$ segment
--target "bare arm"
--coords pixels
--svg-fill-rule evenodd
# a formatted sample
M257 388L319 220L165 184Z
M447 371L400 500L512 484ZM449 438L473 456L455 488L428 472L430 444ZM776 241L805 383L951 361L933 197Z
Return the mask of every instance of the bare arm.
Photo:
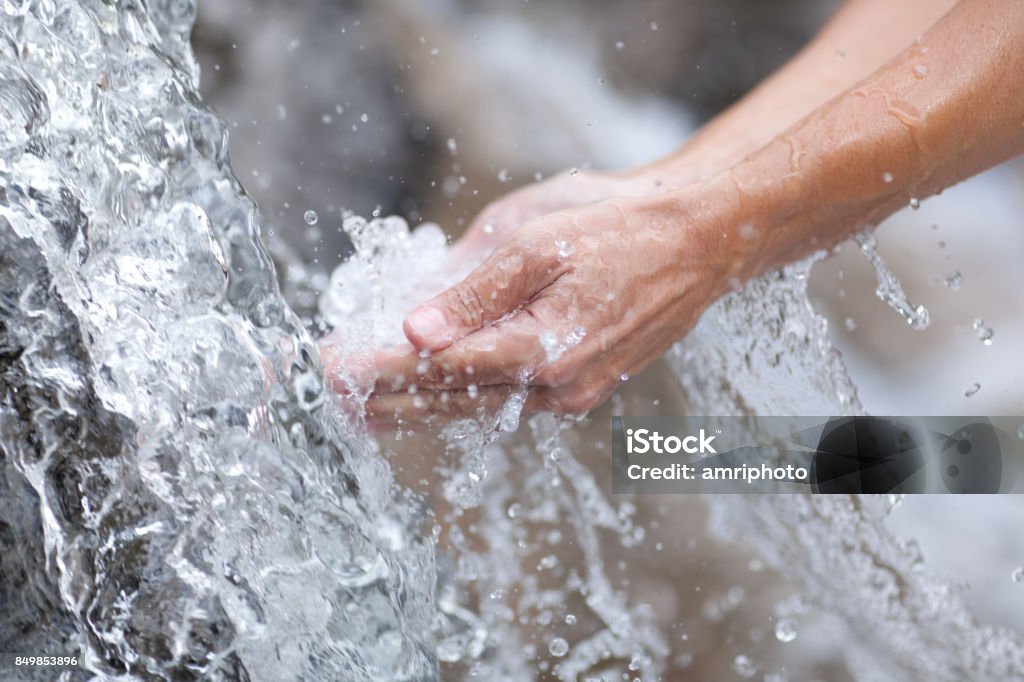
M729 196L739 223L747 217L764 225L764 239L754 252L741 255L746 277L783 264L815 248L838 241L855 230L874 226L912 199L921 200L1024 151L1024 4L1016 0L963 0L938 23L875 73L818 109L745 160L716 177L710 184Z
M679 150L651 164L616 173L582 172L574 175L564 174L524 187L493 202L479 214L456 249L461 254L490 250L527 220L555 211L616 196L640 196L705 180L735 164L780 133L887 62L950 9L956 0L849 0L803 50L759 86L692 136Z
M706 125L679 150L665 159L634 171L640 178L668 180L677 185L706 179L735 164L810 113L884 65L956 5L956 0L848 0L805 48L738 102Z
M962 0L919 38L869 76L824 103L786 130L707 181L644 196L620 197L557 212L523 225L464 281L413 311L404 326L413 348L379 356L379 393L367 406L380 419L401 412L407 417L439 405L472 413L480 399L498 401L511 384L526 381L532 386L528 406L572 413L586 411L603 401L626 375L635 374L686 333L705 308L740 282L842 239L853 231L874 225L914 198L919 200L1024 151L1024 4L1019 0ZM542 334L582 340L555 359L548 357L538 340ZM398 379L421 386L417 404L407 393L390 393ZM417 349L433 352L425 372ZM425 399L425 394L448 394L443 402Z

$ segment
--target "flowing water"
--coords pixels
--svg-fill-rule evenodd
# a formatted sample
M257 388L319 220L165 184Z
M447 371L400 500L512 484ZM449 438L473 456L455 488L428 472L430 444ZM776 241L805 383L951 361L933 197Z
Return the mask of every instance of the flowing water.
M5 0L0 1L0 285L0 650L39 653L81 652L87 670L101 678L404 679L469 676L490 680L606 674L606 679L671 679L689 664L678 649L679 634L658 615L666 595L641 596L625 587L629 566L609 558L616 552L639 557L658 530L629 498L612 498L586 462L585 422L542 415L520 420L521 393L496 414L446 425L436 437L403 427L394 435L437 456L438 496L415 493L394 482L391 465L361 420L359 392L339 401L326 389L317 344L283 299L250 201L229 168L225 127L197 98L197 69L187 41L195 9L191 1ZM798 598L778 608L773 637L784 646L797 637L796 617L823 619L858 679L1012 679L1024 666L1020 634L975 624L954 586L925 571L913 545L898 541L883 525L900 501L884 497L730 497L705 499L716 538L751 550L800 588ZM864 409L805 292L812 259L766 277L717 303L666 359L692 414L858 414ZM348 218L342 223L357 251L324 288L318 305L344 363L336 381L356 374L368 348L398 339L402 312L459 274L446 267L444 234L430 225L410 232L400 218ZM745 602L741 585L703 606L707 624ZM756 658L721 649L741 679L767 672ZM909 320L919 313L881 268L887 297ZM308 217L323 228L329 216Z

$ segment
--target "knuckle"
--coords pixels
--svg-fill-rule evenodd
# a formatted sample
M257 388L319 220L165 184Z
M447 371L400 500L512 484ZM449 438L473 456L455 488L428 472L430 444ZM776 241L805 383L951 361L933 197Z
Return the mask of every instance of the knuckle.
M449 293L448 300L449 309L453 312L463 326L470 327L477 327L483 323L485 311L484 303L475 285L466 281L462 281L453 286Z

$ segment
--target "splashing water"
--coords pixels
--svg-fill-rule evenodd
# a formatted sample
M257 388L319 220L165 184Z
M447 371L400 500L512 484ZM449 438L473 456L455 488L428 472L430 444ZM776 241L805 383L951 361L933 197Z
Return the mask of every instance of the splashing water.
M281 296L249 202L228 166L224 125L198 103L196 67L186 40L195 13L192 2L6 2L0 30L0 430L0 603L5 604L0 641L6 651L78 651L97 675L172 679L434 679L444 669L479 679L532 679L543 669L566 681L597 670L655 680L666 671L671 647L651 604L620 589L605 558L609 543L635 549L647 537L631 498L612 499L578 455L580 422L543 414L520 420L525 391L515 391L498 413L451 423L440 433L443 505L432 516L395 483L372 438L326 391L315 345ZM882 525L898 501L871 496L733 496L706 498L717 537L752 549L800 585L811 608L837 613L850 667L865 679L1009 679L1024 666L1024 646L1016 633L975 625L954 588L919 569L920 559ZM694 414L860 414L864 408L806 293L806 274L820 255L758 280L718 302L666 357ZM338 352L353 359L337 371L348 381L369 348L401 340L400 317L465 272L447 262L444 234L434 225L410 232L401 218L344 219L357 254L334 272L318 303ZM927 310L911 305L866 236L859 241L879 273L879 295L916 327L927 325ZM764 670L750 654L736 651L725 663L744 678ZM796 639L795 621L779 621L778 642ZM578 340L547 339L556 356ZM683 651L674 660L685 669L693 655Z
M197 70L186 39L195 13L191 2L82 2L4 2L0 34L0 412L3 475L0 479L0 603L5 604L0 639L5 651L80 651L87 668L97 674L182 679L205 677L280 679L317 675L347 679L421 679L434 675L432 546L423 540L413 508L394 498L389 470L325 396L314 344L280 296L272 266L259 241L253 206L229 170L224 124L199 105L195 90Z
M909 302L899 281L882 259L877 250L877 240L871 231L858 234L856 240L862 251L871 263L875 270L878 282L876 293L879 298L902 316L914 330L925 330L931 324L928 310L922 305L915 305Z

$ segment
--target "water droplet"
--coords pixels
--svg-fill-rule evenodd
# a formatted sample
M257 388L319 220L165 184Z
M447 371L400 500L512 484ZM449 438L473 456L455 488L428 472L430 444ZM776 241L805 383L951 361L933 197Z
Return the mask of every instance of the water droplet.
M965 389L963 393L966 398L970 398L977 394L980 391L981 385L975 381L972 385Z
M620 375L620 379L623 383L624 382L628 381L630 377L627 373L624 373Z
M563 657L569 652L569 644L564 638L556 637L550 641L548 649L551 655L555 657Z
M622 41L617 41L615 44L615 48L616 50L621 52L625 47L625 43Z
M787 643L795 640L798 633L798 625L794 618L783 617L776 622L774 630L775 636L780 642Z
M757 673L757 667L750 657L742 654L735 656L733 663L733 668L737 674L744 678L751 678Z
M650 21L650 30L653 31L658 31L658 26L657 22L652 21L651 23Z
M876 289L876 295L893 309L900 313L910 326L916 330L922 330L928 327L930 323L930 316L928 310L922 305L913 305L907 298L898 279L885 263L877 251L877 241L873 233L869 231L865 231L854 237L864 255L868 258L875 270L878 285Z
M882 176L883 181L887 184L889 184L893 182L894 178L893 174L889 172L884 172Z
M1011 579L1016 583L1024 583L1024 566L1019 566L1015 568L1011 574Z
M913 72L914 76L919 79L923 79L928 73L927 67L923 65L918 65L914 67Z
M568 625L572 625L576 624L577 620L576 616L572 614L567 614L564 619L564 622Z
M510 181L510 175L507 169L503 169L505 168L499 170L497 177L500 183L506 183Z
M483 225L482 230L485 234L493 234L495 231L495 225L492 223L487 223Z
M960 271L954 271L945 278L945 285L950 289L955 291L960 289L963 285L964 281L964 277Z
M364 113L360 116L360 121L364 123L368 122L369 119L368 114Z
M307 225L313 226L317 224L318 220L318 215L316 211L312 210L307 210L304 214L304 220Z
M450 152L454 154L457 150L457 141L453 138L449 138L446 143L447 147Z
M552 331L545 331L539 335L539 342L546 354L547 360L549 363L557 360L562 355L559 351L559 346L557 337Z
M571 176L575 176L579 173L579 169L574 167L570 169L569 173Z
M909 201L909 205L912 210L918 210L920 207L920 200L915 197L911 197Z
M846 330L851 332L855 330L857 327L856 321L851 318L847 317L844 322L844 327L845 325Z
M575 248L570 241L558 240L555 242L558 258L562 260L569 258L575 253Z
M976 318L973 323L973 328L977 334L977 338L986 346L991 346L993 342L994 332L992 328L987 326L982 318Z

